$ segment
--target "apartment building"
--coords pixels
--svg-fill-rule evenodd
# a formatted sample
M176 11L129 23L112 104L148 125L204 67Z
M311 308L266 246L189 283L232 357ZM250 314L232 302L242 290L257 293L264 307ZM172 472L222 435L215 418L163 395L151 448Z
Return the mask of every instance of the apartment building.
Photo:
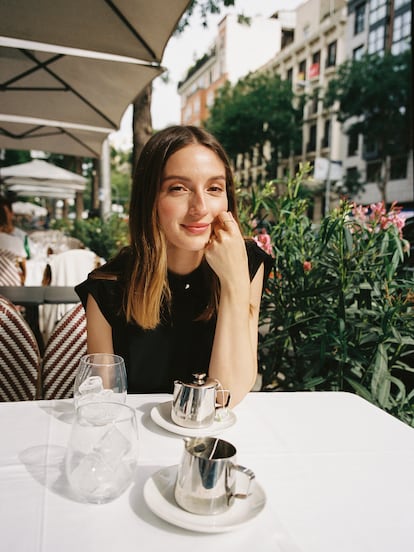
M360 59L364 53L381 53L388 50L396 54L411 46L411 0L307 0L293 11L279 11L268 20L257 20L250 29L251 34L247 35L249 27L239 29L236 16L227 16L220 24L217 38L210 51L190 69L178 89L182 102L182 123L199 125L206 119L218 89L228 79L232 84L252 70L272 70L291 83L296 95L305 94L307 99L304 108L301 148L291 154L290 159L278 159L278 176L283 177L288 171L291 175L302 161L314 166L314 178L309 183L315 195L314 220L318 221L338 200L343 178L358 172L367 185L355 198L358 202L366 204L382 200L381 194L375 181L379 165L375 149L364 143L361 136L347 136L345 127L336 120L335 106L330 110L325 109L323 103L324 92L330 79L335 76L338 66L347 59ZM396 201L408 209L414 209L413 161L412 152L407 156L400 156L391 160L391 179L387 187L387 202ZM266 157L270 152L264 151L248 155L241 152L235 170L239 180L246 184L266 178ZM256 57L247 58L248 50L256 52ZM260 57L266 58L260 65Z
M366 53L373 54L381 54L386 51L390 51L396 55L411 47L411 27L412 9L410 0L348 0L348 22L346 32L346 58L358 60ZM364 190L359 193L355 198L359 203L368 204L382 200L380 192L375 182L380 170L375 144L364 144L361 136L344 136L342 142L341 157L343 161L344 171L348 176L359 173L363 181L367 183ZM390 180L387 186L386 194L387 204L395 201L409 209L414 209L413 159L411 150L409 155L400 155L390 159Z
M289 158L279 160L278 176L283 177L285 173L293 173L301 162L308 162L316 168L321 166L321 159L327 161L323 171L315 170L315 179L308 184L313 190L315 198L314 219L319 220L325 210L329 209L330 203L325 204L325 197L335 197L333 193L335 178L341 175L341 147L342 137L341 126L337 121L333 110L323 109L323 94L329 80L335 75L336 69L346 58L345 32L347 20L345 0L309 0L296 8L296 23L293 42L283 49L260 70L274 70L282 78L290 81L295 94L300 95L304 94L307 99L304 105L302 136L302 147Z
M224 17L219 24L217 36L208 52L189 69L185 77L178 85L178 93L181 98L181 123L199 125L207 118L218 89L227 81L234 84L242 77L255 70L274 57L293 36L294 18L294 12L284 12L282 18L255 17L250 19L250 24L239 22L236 14L230 14Z

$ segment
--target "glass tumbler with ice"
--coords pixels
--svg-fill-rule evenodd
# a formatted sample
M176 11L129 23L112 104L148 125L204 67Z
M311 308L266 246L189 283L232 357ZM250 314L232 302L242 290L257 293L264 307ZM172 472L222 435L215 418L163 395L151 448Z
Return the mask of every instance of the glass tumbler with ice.
M92 402L79 407L76 412L67 449L66 460L66 472L67 478L72 488L78 497L90 503L105 503L113 500L121 495L133 481L137 464L138 450L138 438L135 411L125 404L100 402L96 403Z
M74 402L76 408L84 404L91 402L118 402L123 403L126 401L127 387L127 382L125 364L122 356L106 353L96 353L86 355L81 358L75 379L74 388Z

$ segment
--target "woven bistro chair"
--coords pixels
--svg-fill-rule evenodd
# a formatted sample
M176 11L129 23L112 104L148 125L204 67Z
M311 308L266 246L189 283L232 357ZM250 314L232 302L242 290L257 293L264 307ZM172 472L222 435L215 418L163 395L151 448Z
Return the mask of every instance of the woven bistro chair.
M22 275L18 265L17 257L13 254L5 250L0 249L0 285L5 286L22 286Z
M35 337L31 329L14 304L0 294L0 402L13 401L33 400L38 398L38 390L40 366L40 351Z
M78 303L58 321L46 345L45 351L42 364L42 399L56 399L71 398L73 395L73 387L77 368L81 357L87 353L86 332L86 319L84 309L81 303Z

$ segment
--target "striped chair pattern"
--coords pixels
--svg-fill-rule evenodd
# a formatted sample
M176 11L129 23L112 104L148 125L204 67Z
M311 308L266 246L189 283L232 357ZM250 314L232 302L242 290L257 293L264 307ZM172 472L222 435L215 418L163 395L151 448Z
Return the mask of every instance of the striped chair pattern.
M42 386L43 390L42 399L56 399L69 398L73 396L73 386L78 365L81 357L87 353L86 334L86 319L84 309L81 303L78 303L58 321L46 345L42 366Z
M0 249L0 285L5 286L21 286L22 284L20 273L17 264L15 255L12 254L7 251Z
M35 336L27 323L14 305L6 297L0 296L0 402L13 401L34 400L37 396L37 388L40 369L40 352Z

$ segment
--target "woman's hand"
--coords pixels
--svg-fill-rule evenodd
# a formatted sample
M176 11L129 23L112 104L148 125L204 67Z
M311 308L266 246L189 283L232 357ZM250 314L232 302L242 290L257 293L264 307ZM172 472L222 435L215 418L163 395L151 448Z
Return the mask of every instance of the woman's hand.
M205 250L205 256L208 263L219 279L222 286L227 284L232 285L237 284L239 286L243 280L249 285L248 264L247 255L244 240L238 225L231 212L223 212L218 215L212 225L212 231L210 239Z

